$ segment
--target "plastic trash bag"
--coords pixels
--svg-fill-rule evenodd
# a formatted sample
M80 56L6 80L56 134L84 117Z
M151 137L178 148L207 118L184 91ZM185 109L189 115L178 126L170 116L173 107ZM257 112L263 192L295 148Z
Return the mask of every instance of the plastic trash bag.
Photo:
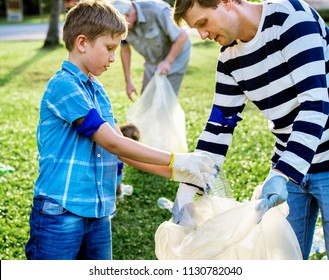
M174 152L187 152L186 131L185 114L179 103L176 95L167 77L156 72L155 74L146 87L141 97L128 111L127 117L128 121L135 124L140 129L140 142L159 149Z
M264 260L268 259L285 260L301 260L302 257L297 238L286 218L289 211L287 203L284 203L267 211L259 205L263 201L252 198L249 202L241 203L232 198L221 196L225 192L216 190L208 195L205 195L196 201L191 202L185 205L181 211L180 223L176 224L171 220L163 222L158 228L155 234L155 254L159 260L172 260L176 259L189 260L213 260L217 259L228 260ZM253 198L260 189L258 186L255 191Z

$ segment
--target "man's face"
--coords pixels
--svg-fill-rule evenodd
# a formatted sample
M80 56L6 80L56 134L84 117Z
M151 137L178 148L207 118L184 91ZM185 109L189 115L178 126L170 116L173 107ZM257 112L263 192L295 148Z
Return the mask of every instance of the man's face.
M137 18L137 14L133 11L128 11L130 12L125 13L125 18L128 24L128 28L129 30L133 29L134 26Z
M187 11L184 21L188 24L189 27L197 29L200 36L203 40L207 39L213 40L223 46L230 44L237 39L234 17L235 14L232 9L228 8L223 2L218 5L216 9L210 8L205 8L201 7L198 3L195 3L193 7Z

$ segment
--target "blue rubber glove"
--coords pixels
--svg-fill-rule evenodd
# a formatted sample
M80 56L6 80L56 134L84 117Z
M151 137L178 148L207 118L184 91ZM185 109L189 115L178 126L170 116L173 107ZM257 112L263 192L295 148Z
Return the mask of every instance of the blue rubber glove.
M287 176L277 171L272 169L269 174L264 183L262 188L261 199L265 199L267 201L268 209L269 209L278 205L286 201L288 196L287 188L286 185L289 180Z

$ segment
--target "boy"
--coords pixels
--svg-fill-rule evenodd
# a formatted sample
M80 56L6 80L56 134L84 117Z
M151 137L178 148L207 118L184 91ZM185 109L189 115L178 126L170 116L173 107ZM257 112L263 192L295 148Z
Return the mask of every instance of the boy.
M63 31L63 39L68 52L68 59L63 62L62 69L49 81L40 105L40 118L37 130L37 141L39 152L39 176L34 187L34 202L30 219L30 238L26 246L26 259L112 259L111 226L109 217L115 210L115 190L118 156L120 160L146 171L178 181L193 181L202 179L201 172L212 173L214 163L207 155L198 153L186 154L172 154L154 149L123 136L115 123L111 103L102 86L96 78L109 68L115 59L115 51L127 32L127 25L125 20L113 6L102 0L82 0L68 12Z

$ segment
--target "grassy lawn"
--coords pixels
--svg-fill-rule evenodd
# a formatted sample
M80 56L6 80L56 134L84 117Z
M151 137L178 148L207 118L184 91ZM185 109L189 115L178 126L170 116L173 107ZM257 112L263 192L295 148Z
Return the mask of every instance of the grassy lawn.
M38 118L39 103L48 79L61 67L62 60L67 56L64 47L46 51L41 49L43 41L31 42L0 42L0 58L2 67L0 68L0 163L14 167L16 171L0 176L0 195L2 202L0 206L0 260L25 259L24 248L28 237L29 229L28 222L33 192L33 185L38 173L37 152L35 134ZM118 213L112 221L114 260L151 260L156 259L154 252L154 235L157 228L162 222L170 218L169 211L158 208L156 204L157 199L161 196L174 200L178 184L163 178L141 172L126 165L124 172L124 183L134 185L134 194L118 202ZM254 188L264 180L269 170L273 139L267 129L267 120L249 103L242 117L248 121L243 121L238 125L224 168L236 199L240 201L250 198ZM185 112L188 144L189 150L193 150L211 109L214 88L215 70L219 48L217 44L202 41L193 37L193 46L192 57L179 96L179 101ZM106 88L114 108L115 115L121 123L125 122L128 108L132 105L124 91L125 87L119 55L117 53L117 62L100 79ZM140 89L143 69L141 57L133 52L133 78Z

